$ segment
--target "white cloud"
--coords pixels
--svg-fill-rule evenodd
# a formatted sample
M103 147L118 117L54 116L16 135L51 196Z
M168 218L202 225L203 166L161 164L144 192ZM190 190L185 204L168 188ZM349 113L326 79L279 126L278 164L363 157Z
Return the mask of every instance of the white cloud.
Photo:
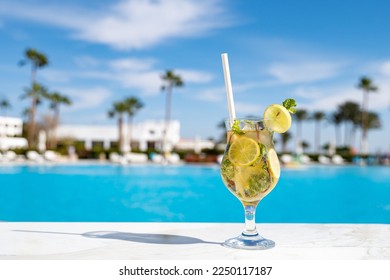
M383 62L380 66L379 70L381 74L385 76L390 77L390 61L387 61Z
M107 99L112 95L111 91L105 88L99 87L89 88L84 89L80 88L63 88L59 90L65 95L69 96L72 101L73 105L65 108L70 111L77 111L94 108L97 108L105 103Z
M327 111L334 110L339 105L347 101L354 101L361 105L363 97L363 92L354 85L352 84L343 84L336 86L310 87L300 87L295 90L294 95L300 97L307 99L306 103L301 105L311 110L322 110ZM378 91L369 94L368 110L387 110L390 105L390 61L382 61L363 65L363 67L373 73L370 77L375 85L378 87ZM356 79L356 85L358 82Z
M81 56L78 56L73 59L74 62L78 67L83 68L89 68L96 67L101 65L101 61L98 59L91 56L85 55Z
M160 93L162 84L161 77L165 70L155 69L154 65L156 61L150 58L140 59L127 58L111 60L107 61L94 59L93 57L86 57L81 64L82 69L69 71L67 70L57 70L47 69L39 74L47 81L60 83L71 82L72 80L79 79L103 80L115 82L124 88L129 89L137 89L137 94L150 95L156 95ZM185 84L202 84L210 82L213 77L211 73L188 69L180 69L174 71L181 76Z
M98 15L95 15L87 9L83 9L67 6L58 6L51 3L36 3L28 2L22 3L14 1L8 1L4 0L0 6L0 14L4 16L4 18L10 17L11 18L17 18L25 20L43 23L61 27L77 29L77 26L86 25L90 19Z
M214 87L210 88L202 89L195 94L195 98L200 100L212 102L226 102L226 91L225 86L221 85L220 87ZM262 83L255 82L257 83L249 83L235 84L233 87L233 91L236 97L237 97L241 96L254 89L263 87ZM211 79L212 76L206 73L204 77L208 77ZM208 78L204 80L204 82L208 82Z
M43 79L47 81L54 82L65 83L70 81L72 74L72 72L63 71L61 70L45 69L45 71L41 71L39 74Z
M263 110L259 104L250 103L240 102L236 102L235 104L235 108L238 115L240 115L244 117L249 115L253 115L258 116L260 112L264 111Z
M286 84L301 83L317 81L326 79L331 78L337 75L343 65L339 63L326 62L316 61L309 62L295 61L297 62L281 63L272 63L267 72L281 83Z
M221 102L225 101L226 98L225 89L224 87L220 87L216 88L208 88L200 91L196 93L193 97L197 99L209 102Z
M210 82L213 78L213 77L210 73L192 70L180 69L179 69L175 71L176 73L182 77L183 81L184 81L187 83L206 83Z
M149 95L155 95L159 94L162 82L161 83L160 74L163 72L155 71L146 71L144 72L126 72L118 73L115 78L123 87L128 88L134 88L138 90L140 94Z
M39 74L44 80L49 82L64 83L68 83L75 79L83 79L114 80L116 79L115 74L108 71L91 70L87 69L79 70L61 70L45 69L45 71L41 71Z
M15 17L27 20L53 25L72 30L72 36L88 42L105 44L117 49L141 49L157 45L173 38L179 38L202 35L213 29L229 25L228 18L224 15L223 6L220 0L190 0L186 1L174 0L165 1L161 0L122 0L110 6L104 7L99 11L95 9L50 4L45 3L41 5L6 1L0 6L0 14L9 17Z
M323 97L318 98L314 98L307 102L303 104L299 104L299 107L304 108L311 110L316 110L331 111L335 109L339 105L347 101L353 101L361 105L363 92L359 90L348 85L349 86L344 86L327 88L323 88L319 94ZM390 91L390 84L388 81L379 84L379 92L370 94L369 99L369 110L379 110L388 108L390 101L390 95L386 93Z
M300 97L307 99L318 99L323 98L323 93L320 88L312 87L299 87L295 89L293 93L295 96Z
M136 59L132 58L130 59L127 58L123 59L119 59L113 60L109 62L109 65L112 69L120 71L126 70L127 71L138 71L147 70L151 69L153 65L156 62L152 59Z

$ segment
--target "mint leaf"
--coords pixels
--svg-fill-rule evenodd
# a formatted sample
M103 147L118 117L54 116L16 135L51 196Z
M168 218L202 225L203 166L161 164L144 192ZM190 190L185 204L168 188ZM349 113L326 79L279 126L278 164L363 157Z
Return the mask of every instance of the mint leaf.
M232 129L231 129L234 134L242 135L246 133L241 129L239 123L240 125L240 121L238 120L234 120L232 127Z
M225 176L226 182L228 182L228 183L234 180L234 167L230 160L226 158L226 159L223 160L221 164L221 173L224 178Z
M282 104L290 113L295 114L296 112L296 108L293 108L297 106L297 104L295 100L290 98L286 99Z
M249 189L245 190L245 192L246 196L250 197L254 197L260 195L258 194L263 193L269 188L271 181L271 180L270 176L268 172L260 172L262 173L258 173L251 176L248 181Z

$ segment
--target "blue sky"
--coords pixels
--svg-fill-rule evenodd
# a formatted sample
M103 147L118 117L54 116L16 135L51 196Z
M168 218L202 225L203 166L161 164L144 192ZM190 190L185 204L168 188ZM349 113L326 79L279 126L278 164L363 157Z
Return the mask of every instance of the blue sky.
M52 90L59 91L73 99L74 106L62 109L61 122L68 124L115 124L115 120L106 117L112 103L128 96L137 96L146 105L136 116L135 121L163 118L165 97L160 90L161 83L160 76L166 69L172 69L182 76L186 86L174 91L172 117L181 121L182 137L219 137L222 132L217 129L217 124L228 115L220 54L228 52L237 116L261 115L265 107L272 103L280 103L286 98L291 97L296 99L300 108L330 112L347 99L361 103L362 93L355 87L362 75L368 75L379 88L379 92L370 96L369 109L379 113L382 121L382 129L369 132L370 151L388 151L390 147L390 36L390 1L382 0L311 1L215 0L161 1L144 0L86 1L0 0L0 96L7 97L13 105L8 115L17 116L29 105L28 100L21 100L20 96L30 80L30 68L17 66L27 46L34 48L48 55L50 65L38 72L38 80ZM323 122L322 143L334 140L334 127ZM314 141L312 121L303 124L303 136L310 143ZM48 104L42 104L39 109L40 116L48 113ZM290 130L295 136L295 125Z

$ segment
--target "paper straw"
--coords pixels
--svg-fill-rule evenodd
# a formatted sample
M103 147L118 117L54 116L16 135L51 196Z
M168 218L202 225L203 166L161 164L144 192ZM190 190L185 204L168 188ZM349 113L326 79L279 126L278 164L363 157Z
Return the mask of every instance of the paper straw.
M231 82L229 66L227 53L222 53L221 55L223 67L225 84L226 92L227 96L228 108L230 122L231 126L236 118L234 103L232 87Z

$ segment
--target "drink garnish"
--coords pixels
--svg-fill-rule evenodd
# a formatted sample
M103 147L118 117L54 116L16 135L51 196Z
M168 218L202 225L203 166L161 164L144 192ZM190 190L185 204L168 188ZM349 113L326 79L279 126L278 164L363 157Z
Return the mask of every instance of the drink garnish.
M221 172L228 182L233 182L234 185L233 179L234 181L234 167L230 160L226 158L226 159L223 160L221 164Z
M295 110L296 102L294 99L286 99L283 103L283 105L277 104L273 104L268 106L264 112L264 125L271 131L279 133L284 133L290 128L291 124L291 117L290 113L295 113L296 109Z
M258 143L254 140L250 138L242 136L239 136L231 145L229 149L229 158L232 162L232 163L237 165L244 166L250 165L255 162L260 155L261 152Z
M234 121L231 129L234 134L242 135L246 133L241 129L240 125L240 121L236 119Z
M276 153L274 149L270 149L268 152L268 163L270 167L270 170L272 174L275 178L279 178L280 176L280 165L277 154Z
M286 99L282 104L291 114L295 114L296 112L296 108L293 108L297 106L297 104L295 100L290 98Z
M267 190L270 185L271 181L270 175L265 170L261 170L257 174L253 174L248 180L249 188L250 189L246 190L246 195L250 197L256 196L259 193L261 193Z

